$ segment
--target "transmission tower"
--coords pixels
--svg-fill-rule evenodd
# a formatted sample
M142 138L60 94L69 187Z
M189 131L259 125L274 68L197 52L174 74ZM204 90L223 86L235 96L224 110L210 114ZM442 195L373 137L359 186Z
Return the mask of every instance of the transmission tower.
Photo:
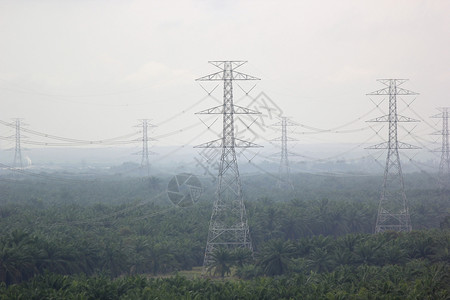
M384 178L375 229L375 233L387 231L411 231L412 229L407 200L404 188L404 184L399 154L398 149L418 149L418 147L397 141L397 130L398 122L418 122L408 117L402 116L397 113L397 96L404 95L417 95L417 93L398 87L408 80L405 79L382 79L378 81L386 86L386 87L366 95L382 95L389 96L389 114L384 116L373 119L367 122L388 122L389 126L388 141L368 148L369 149L387 149L387 156L384 174Z
M22 155L21 140L21 125L24 125L21 123L21 119L15 119L14 124L15 122L15 152L13 164L13 168L18 168L22 169L23 167Z
M140 127L142 131L142 151L137 153L142 155L141 156L141 164L140 166L142 170L146 170L147 172L147 176L149 176L150 169L149 156L151 154L156 154L153 152L149 151L148 146L148 141L154 139L149 138L148 135L148 128L151 127L155 127L155 125L150 124L148 119L140 119L140 124L136 127Z
M204 261L204 268L208 267L212 261L212 253L217 249L222 247L230 249L239 248L246 248L253 252L245 208L243 200L242 189L236 155L235 148L240 148L259 147L255 144L235 137L234 114L259 114L259 112L235 105L233 102L233 80L259 80L258 78L235 71L247 61L209 61L221 71L197 79L197 81L223 81L224 86L223 91L223 104L219 106L202 111L196 114L221 114L223 117L223 129L221 138L195 147L198 148L220 148L221 152L218 175L216 194L210 221L208 236L205 252Z
M281 137L272 140L275 141L280 141L281 145L279 173L279 179L278 177L277 187L281 189L287 187L293 190L293 186L290 175L289 159L288 157L289 153L288 148L288 141L295 141L297 139L289 138L287 132L287 126L297 126L299 125L291 121L286 117L281 117L281 121L272 125L275 126L281 126Z
M442 146L440 152L442 153L439 168L439 186L444 196L450 188L450 168L449 145L449 134L448 127L449 107L445 107L437 109L442 113L432 116L432 118L442 118L442 130L434 133L436 135L442 135Z

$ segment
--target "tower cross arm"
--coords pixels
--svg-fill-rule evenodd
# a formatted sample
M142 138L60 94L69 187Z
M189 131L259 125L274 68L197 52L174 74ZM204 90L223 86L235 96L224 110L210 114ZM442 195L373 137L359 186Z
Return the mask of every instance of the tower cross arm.
M235 115L236 114L262 114L258 111L254 110L239 106L235 105L233 105Z
M238 72L234 71L232 71L232 79L235 80L259 80L261 79L253 76Z
M420 149L422 148L413 145L401 142L398 142L397 145L397 149ZM367 147L364 149L389 149L389 144L388 142L384 142L382 143Z
M235 105L233 105L233 113L236 114L261 114L260 112L243 107ZM223 104L215 107L198 112L195 114L223 114L224 112Z
M419 120L410 118L405 116L399 115L397 115L397 122L420 122Z
M247 61L209 61L207 62L219 68L220 69L224 70L225 68L225 64L231 64L232 68L235 69L247 63Z
M379 90L366 94L367 95L389 95L389 88L384 88Z
M443 135L444 133L444 131L440 130L438 131L434 131L436 132L431 133L431 135Z
M393 82L395 82L396 86L399 86L408 81L408 79L377 79L377 81L387 86L388 86Z
M396 90L395 95L418 95L420 94L409 90L397 87L396 86ZM391 95L391 91L390 91L389 87L388 87L366 94L367 95Z
M259 148L263 146L261 146L251 142L242 140L240 139L235 138L233 139L233 143L235 148ZM193 147L196 148L223 148L223 141L222 139L218 139L212 141L195 146Z
M259 145L248 141L246 141L239 139L235 138L234 141L234 146L237 148L260 148L263 147Z
M387 149L388 147L388 142L384 142L379 144L378 144L367 147L364 149Z
M233 80L260 80L260 78L259 78L239 72L237 72L233 70L231 70L231 72L220 71L215 73L204 76L197 79L195 80L198 81L214 81Z
M389 122L391 121L388 114L383 116L379 117L366 121L367 122ZM397 115L396 121L399 122L420 122L419 120L413 119L405 116L399 115Z
M444 118L445 117L445 113L443 112L438 114L437 114L430 117L431 118Z
M224 77L223 71L221 71L201 77L195 80L198 81L223 81Z
M298 139L287 137L284 139L287 141L298 141ZM271 141L283 141L283 138L282 137L278 137L278 138L271 139Z
M193 147L196 148L222 148L222 139L219 139L215 140L208 142L195 146Z
M219 105L219 106L214 107L195 113L196 114L223 114L223 105Z
M419 93L415 92L405 89L397 87L396 92L397 90L396 94L399 95L419 95Z
M414 145L409 144L401 142L398 142L398 149L421 149L421 148Z
M301 125L295 122L287 120L285 123L285 126L301 126ZM278 122L271 125L272 126L283 126L283 122Z
M141 137L139 138L134 139L131 141L137 141L135 142L142 141L146 141L144 140L151 141L157 141L157 139L151 137L147 137L147 139L145 139ZM94 141L90 143L97 144L102 143L100 142L102 141L98 142Z

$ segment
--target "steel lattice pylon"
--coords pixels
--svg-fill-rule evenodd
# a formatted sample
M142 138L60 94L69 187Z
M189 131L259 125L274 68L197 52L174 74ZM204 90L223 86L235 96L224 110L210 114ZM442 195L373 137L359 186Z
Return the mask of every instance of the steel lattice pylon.
M208 236L205 252L204 261L204 268L208 267L212 261L212 253L217 249L221 247L232 249L235 248L246 248L253 251L242 193L242 189L236 155L235 148L240 148L259 147L255 144L235 137L234 114L259 114L259 112L235 105L233 102L233 80L259 80L258 78L234 71L245 63L245 61L211 61L210 63L219 68L219 72L199 78L198 81L223 81L224 85L223 94L223 104L219 106L202 111L196 114L219 114L223 115L223 129L221 138L195 147L198 148L221 148L216 194L210 221Z
M23 168L22 152L21 143L21 126L22 124L20 119L16 119L15 122L15 153L14 157L13 166L15 168Z
M375 233L387 231L406 231L408 232L412 230L407 200L405 192L401 164L398 149L418 149L418 147L397 141L397 132L398 122L417 122L417 120L402 116L397 114L397 95L417 95L417 93L398 87L408 80L404 79L383 79L377 80L388 87L368 94L366 95L385 95L389 96L389 114L369 121L367 122L389 122L388 142L383 143L367 148L370 149L387 149L387 154L382 191L380 199L375 229Z
M432 116L432 118L442 118L442 130L433 134L442 136L442 146L440 152L442 153L439 168L439 186L444 196L447 194L450 188L450 168L449 145L449 138L448 140L449 132L448 127L449 107L445 107L441 108L438 108L442 113Z
M281 133L282 133L280 138L273 139L273 141L280 141L281 145L279 173L279 177L277 183L277 187L281 189L287 187L293 189L292 181L290 175L289 156L288 145L288 141L296 141L296 139L289 138L287 132L287 126L297 126L299 125L291 121L286 117L281 117L281 121L272 125L275 126L281 126Z
M151 127L155 127L155 125L150 124L148 119L142 119L137 127L140 127L142 131L142 151L137 153L142 155L141 156L141 164L140 166L142 170L146 170L147 176L149 176L150 168L149 155L152 154L156 154L153 152L148 150L148 141L154 139L149 138L148 135L148 128Z

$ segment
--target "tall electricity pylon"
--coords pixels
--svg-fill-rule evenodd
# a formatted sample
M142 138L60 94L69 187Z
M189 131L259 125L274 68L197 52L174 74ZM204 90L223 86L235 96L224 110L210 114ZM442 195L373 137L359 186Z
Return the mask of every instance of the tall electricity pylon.
M397 95L417 95L417 93L398 87L408 80L404 79L382 79L378 81L387 87L368 94L366 95L382 95L389 96L389 114L384 116L367 121L370 122L389 122L389 132L388 141L368 148L369 149L387 149L387 156L384 174L384 178L375 229L375 233L387 231L404 231L408 232L412 230L408 205L404 188L404 184L399 154L398 149L418 149L418 147L397 141L397 128L398 122L416 122L418 121L404 116L398 115L397 110Z
M13 164L13 168L18 168L22 169L23 167L22 153L21 142L21 128L22 122L21 124L21 119L15 119L15 152Z
M442 113L432 116L432 118L442 118L442 130L434 133L436 135L442 135L442 146L440 152L442 153L439 168L439 186L444 196L449 191L450 187L450 168L449 145L449 132L448 127L449 107L438 108Z
M272 125L275 126L281 126L281 131L282 135L278 138L272 140L275 141L280 141L281 145L279 173L279 177L277 183L277 187L281 189L285 188L289 188L293 191L293 186L290 174L289 158L288 157L289 153L288 148L288 141L295 141L297 139L289 138L287 134L287 126L297 126L299 125L291 121L286 117L281 117L281 121Z
M142 119L137 127L140 127L142 131L142 151L137 153L142 155L141 156L141 164L140 166L142 170L146 169L147 175L148 177L149 175L150 170L149 155L151 154L155 154L155 153L148 150L148 141L154 139L149 138L148 135L148 128L150 127L154 127L156 126L149 123L148 124L149 119Z
M243 200L242 189L236 155L235 148L240 148L259 147L255 144L235 137L234 114L259 114L259 112L235 105L233 102L233 80L259 80L258 78L235 71L247 61L210 61L211 64L219 68L220 71L197 79L197 81L223 81L224 85L223 92L223 104L219 106L202 111L196 114L219 114L223 115L223 124L222 137L195 147L198 148L221 148L221 153L218 174L217 186L215 198L209 226L208 238L205 251L204 264L205 269L211 265L213 252L217 249L222 247L227 249L242 248L246 248L253 252L245 208Z

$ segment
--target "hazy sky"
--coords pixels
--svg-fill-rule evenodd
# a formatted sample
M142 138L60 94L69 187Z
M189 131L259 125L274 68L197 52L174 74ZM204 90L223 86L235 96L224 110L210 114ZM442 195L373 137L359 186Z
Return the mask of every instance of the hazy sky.
M24 118L30 129L56 135L79 139L100 139L118 136L133 131L138 119L147 118L159 123L175 115L174 119L159 126L154 134L162 134L201 122L193 113L217 105L212 98L204 101L191 110L186 110L206 94L194 79L217 71L207 60L247 60L248 64L241 67L240 71L262 78L250 94L254 96L263 91L295 121L315 127L330 128L346 123L370 111L374 106L364 94L382 88L376 78L410 78L404 87L420 93L413 105L416 112L426 118L437 113L434 107L450 105L450 1L392 1L263 1L116 1L16 1L0 0L0 120L8 121L17 117ZM204 130L202 125L181 134L160 140L165 144L184 143ZM328 141L328 137L305 137L303 142ZM1 125L0 134L4 136L11 134L11 130ZM348 128L367 126L362 119ZM329 136L329 142L342 140L342 135ZM193 144L206 142L209 137L198 138ZM250 89L253 84L243 83L242 88ZM376 112L366 119L383 114ZM405 115L416 117L406 110ZM205 83L205 88L215 87ZM387 111L386 101L383 109Z

